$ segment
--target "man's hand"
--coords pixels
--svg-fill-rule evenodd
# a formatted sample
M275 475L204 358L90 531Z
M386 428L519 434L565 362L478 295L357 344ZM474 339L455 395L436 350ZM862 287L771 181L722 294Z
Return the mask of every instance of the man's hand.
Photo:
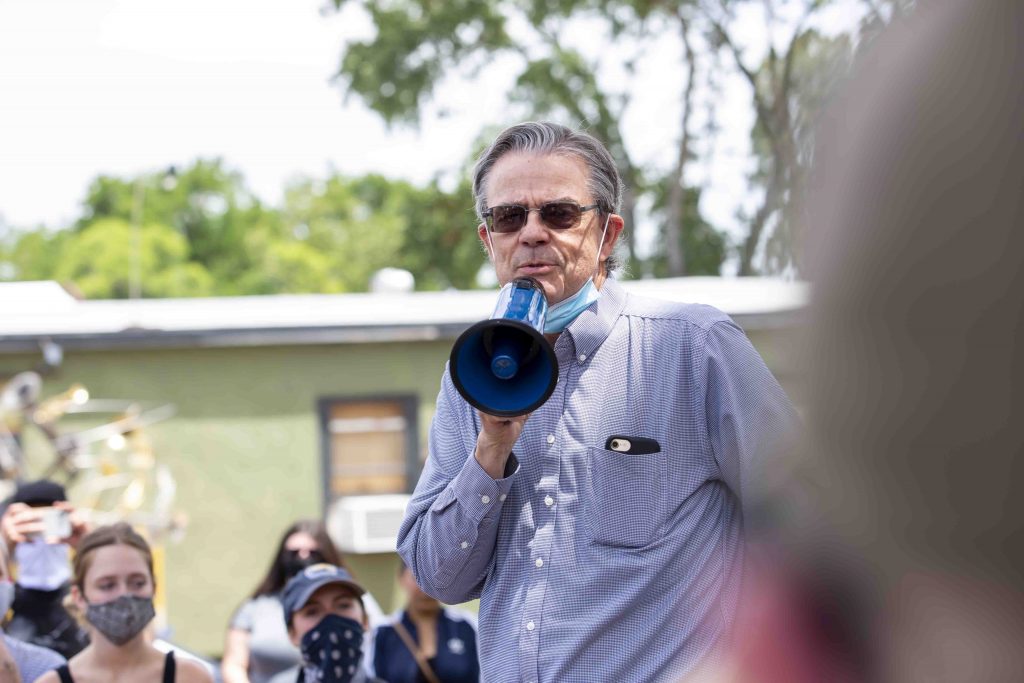
M506 463L529 415L518 416L513 418L497 417L478 411L482 426L481 431L478 436L475 456L480 465L491 478L497 480L503 478Z
M45 526L38 511L23 503L13 503L8 506L0 520L0 533L11 552L17 544L26 541L44 532Z

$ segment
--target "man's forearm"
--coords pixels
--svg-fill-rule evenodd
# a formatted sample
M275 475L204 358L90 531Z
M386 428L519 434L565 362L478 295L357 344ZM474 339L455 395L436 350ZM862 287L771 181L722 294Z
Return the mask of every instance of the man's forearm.
M480 586L487 572L495 546L501 511L512 484L510 477L492 478L475 458L468 458L462 470L453 480L445 481L440 475L440 471L428 465L411 503L399 534L399 550L422 588L429 594L448 604L462 602L479 596ZM503 466L513 465L513 473L517 463L513 455Z

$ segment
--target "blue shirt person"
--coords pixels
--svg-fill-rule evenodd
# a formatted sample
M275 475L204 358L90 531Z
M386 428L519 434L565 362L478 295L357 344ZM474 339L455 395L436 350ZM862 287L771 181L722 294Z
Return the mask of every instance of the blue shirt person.
M471 615L442 605L420 589L408 568L403 565L400 569L399 581L407 596L406 607L391 617L390 622L375 629L368 660L373 674L391 683L413 683L430 682L432 678L443 683L477 683L480 674L476 641L476 622Z
M733 622L743 558L744 511L751 503L764 456L786 445L796 422L791 404L741 330L724 314L708 306L669 303L628 296L612 277L615 244L625 226L617 211L623 187L609 153L593 137L553 124L528 122L503 131L477 162L474 180L480 235L502 284L521 276L538 280L549 302L579 309L563 330L550 332L559 367L558 385L548 401L528 417L498 418L474 410L459 396L445 371L431 430L429 456L399 532L399 551L424 590L447 604L480 597L479 648L483 681L672 681L702 665L712 666ZM632 437L642 449L611 443L613 436Z

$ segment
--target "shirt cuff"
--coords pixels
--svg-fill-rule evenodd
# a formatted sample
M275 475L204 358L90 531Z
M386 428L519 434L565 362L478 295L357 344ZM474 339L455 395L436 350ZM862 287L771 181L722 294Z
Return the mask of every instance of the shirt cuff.
M474 457L469 457L460 472L451 483L449 487L458 503L469 516L477 522L488 516L497 516L512 487L515 475L519 469L518 460L513 452L507 461L502 479L493 480Z

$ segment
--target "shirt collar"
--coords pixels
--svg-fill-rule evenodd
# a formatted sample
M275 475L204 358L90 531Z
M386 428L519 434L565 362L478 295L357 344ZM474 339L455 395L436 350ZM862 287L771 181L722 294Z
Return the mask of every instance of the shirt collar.
M624 308L626 300L626 292L614 278L606 278L601 287L599 299L582 313L569 325L556 343L556 349L563 344L571 344L574 356L584 355L587 359L596 351L609 335L616 320ZM563 337L569 338L566 342L562 342Z

